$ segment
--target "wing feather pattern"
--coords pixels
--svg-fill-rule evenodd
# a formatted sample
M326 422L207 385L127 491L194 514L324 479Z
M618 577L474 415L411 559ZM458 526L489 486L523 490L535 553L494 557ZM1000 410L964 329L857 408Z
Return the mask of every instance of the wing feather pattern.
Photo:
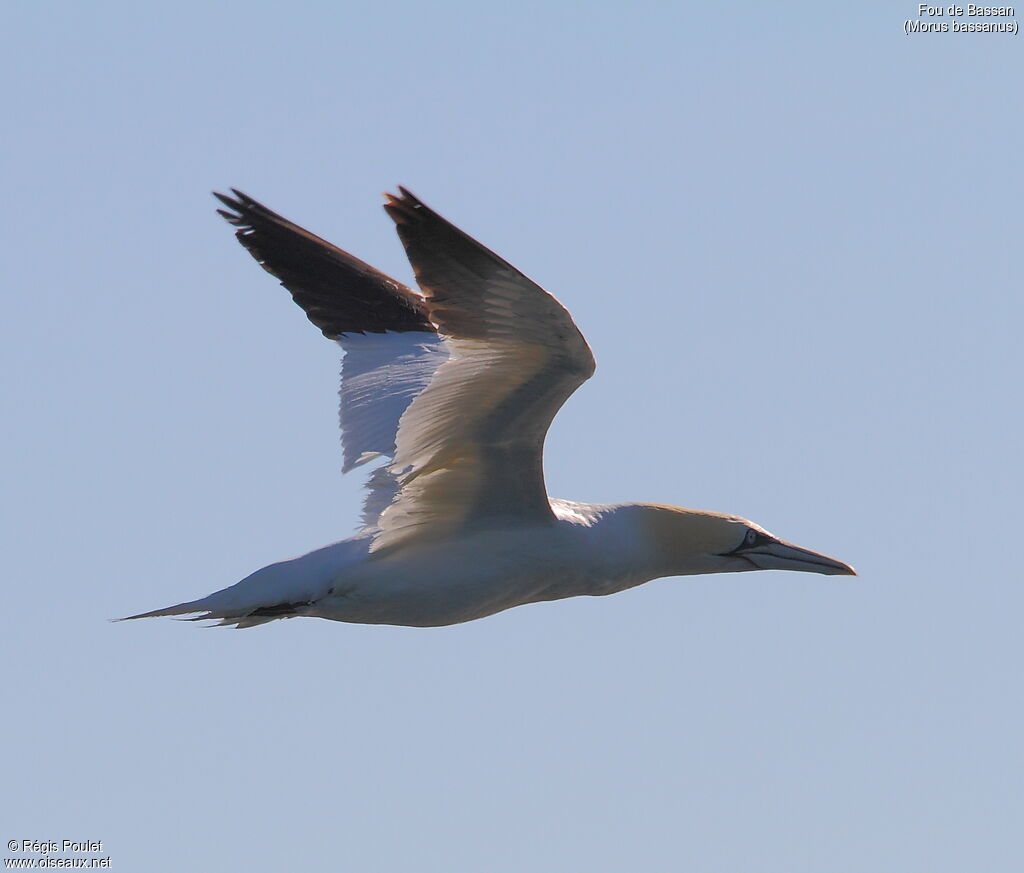
M227 208L217 211L237 228L236 238L265 269L280 280L309 318L328 338L336 340L344 351L340 396L344 473L376 457L394 455L397 423L411 401L429 383L437 367L449 357L449 349L427 317L423 298L416 292L274 212L242 192L232 189L234 197L215 194ZM381 510L393 499L396 487L392 473L376 471L369 477L363 522L372 528Z
M544 484L542 457L544 440L552 419L567 398L594 372L594 358L584 338L561 303L516 269L433 211L402 187L399 196L389 195L385 207L395 222L424 296L429 319L452 346L451 358L437 369L428 387L413 399L400 421L392 470L400 486L396 500L383 511L374 548L379 550L418 536L434 536L469 527L486 527L513 520L543 522L554 520Z
M509 264L400 188L386 203L415 272L423 296L232 188L234 196L216 195L228 209L217 211L238 229L236 236L253 257L285 286L313 324L344 348L340 410L345 472L377 456L392 460L370 473L363 524L375 532L374 551L414 539L515 521L544 523L555 519L544 486L542 458L544 438L561 404L595 371L592 353L568 313L557 300Z
M216 211L237 229L236 237L264 269L278 278L310 320L331 340L346 334L390 331L435 333L427 317L421 295L348 253L284 218L242 192L232 189L234 198L215 192L215 196L229 209Z

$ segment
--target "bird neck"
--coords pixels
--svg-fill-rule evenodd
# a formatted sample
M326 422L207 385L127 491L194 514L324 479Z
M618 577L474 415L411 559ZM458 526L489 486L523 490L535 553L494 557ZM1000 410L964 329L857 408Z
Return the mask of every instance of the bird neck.
M684 575L715 572L720 569L720 555L732 548L737 540L736 524L743 522L736 516L659 504L630 504L620 508L629 526L634 529L637 540L646 551L646 561L655 576Z

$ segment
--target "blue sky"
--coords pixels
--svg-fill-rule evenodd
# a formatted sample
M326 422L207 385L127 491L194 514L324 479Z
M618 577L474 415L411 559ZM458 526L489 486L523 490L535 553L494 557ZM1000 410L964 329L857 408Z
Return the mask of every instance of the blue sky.
M1019 868L1022 771L1020 477L1022 42L1014 35L902 33L917 4L534 4L499 10L471 3L395 4L32 4L6 12L4 173L6 316L0 326L5 405L3 677L2 839L102 839L114 870L613 871L993 871ZM466 626L420 631L295 619L239 633L162 620L111 625L107 619L207 594L266 564L349 535L359 511L359 476L342 477L335 408L338 353L234 241L208 192L234 185L405 282L412 277L379 195L401 183L560 297L594 347L599 371L564 408L548 438L547 481L553 495L592 501L651 500L744 514L781 536L852 562L857 580L775 572L663 580L617 596L524 607Z

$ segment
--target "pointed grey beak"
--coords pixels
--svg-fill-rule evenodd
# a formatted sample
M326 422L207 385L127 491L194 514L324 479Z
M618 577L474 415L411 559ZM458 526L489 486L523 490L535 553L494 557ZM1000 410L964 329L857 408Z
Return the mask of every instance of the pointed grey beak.
M809 572L831 575L857 575L854 569L847 564L825 555L801 548L782 541L773 541L742 550L738 553L761 569L776 569Z

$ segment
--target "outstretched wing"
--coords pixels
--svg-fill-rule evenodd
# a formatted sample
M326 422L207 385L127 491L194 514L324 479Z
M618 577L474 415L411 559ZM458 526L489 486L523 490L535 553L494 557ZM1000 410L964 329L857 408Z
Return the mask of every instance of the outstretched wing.
M451 357L438 367L426 389L414 397L400 420L391 472L400 486L396 499L381 512L374 550L422 536L434 536L466 528L494 526L505 521L544 521L553 519L544 484L542 460L543 444L550 422L564 402L594 371L594 358L584 338L561 303L515 268L434 212L403 187L399 196L389 195L385 208L392 217L415 272L429 320L451 346Z
M264 268L279 279L308 317L328 338L336 340L344 350L340 396L340 413L345 473L373 457L394 455L397 423L413 398L426 387L439 365L449 358L449 348L429 321L422 296L351 255L289 221L239 191L233 190L234 198L215 194L228 209L217 211L238 229L237 239ZM371 475L363 522L373 527L381 510L393 499L396 488L393 476L384 467Z
M348 253L284 218L242 192L231 189L237 200L215 192L215 196L229 209L216 211L238 229L235 236L263 268L278 278L307 316L328 338L336 340L346 334L382 333L387 331L434 333L434 329L427 318L423 299L419 294Z
M363 523L376 532L372 548L377 550L420 536L430 537L460 529L554 519L543 480L542 454L545 435L560 406L594 371L593 355L568 313L554 298L520 272L435 213L402 188L400 196L388 195L387 210L395 221L424 297L233 189L234 198L216 194L227 208L218 212L238 228L237 239L267 271L278 277L314 324L343 347L341 405L345 471L382 454L393 461L371 473Z

